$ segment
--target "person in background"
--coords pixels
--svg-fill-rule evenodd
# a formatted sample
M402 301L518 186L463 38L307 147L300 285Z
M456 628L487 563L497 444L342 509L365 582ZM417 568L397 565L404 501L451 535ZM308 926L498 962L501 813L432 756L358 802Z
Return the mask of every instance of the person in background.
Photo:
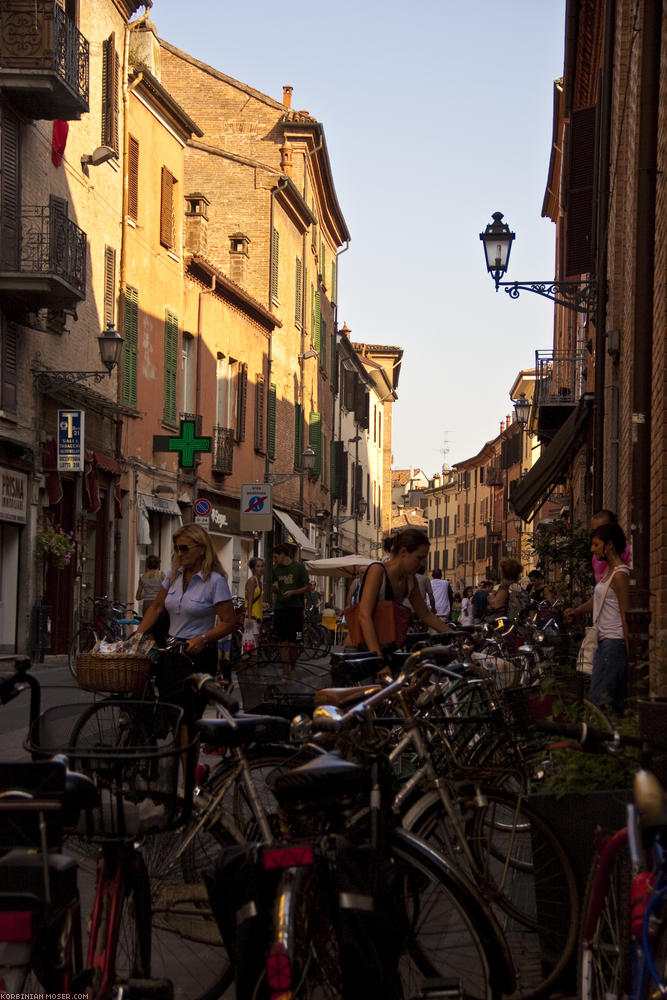
M488 598L492 585L490 581L483 580L480 584L478 588L474 593L472 598L473 612L473 617L474 623L478 623L482 621L487 613L488 605Z
M543 573L537 569L532 569L528 575L528 583L526 587L526 591L532 600L541 601L544 599L544 591L545 583Z
M435 602L431 582L425 572L425 565L422 565L420 572L416 574L416 580L423 600L428 609L435 613Z
M258 557L252 557L248 563L251 574L245 586L245 614L244 627L252 630L258 644L264 608L264 591L263 586L264 560Z
M460 620L462 609L462 598L460 593L456 592L453 596L450 617L451 622L457 622Z
M473 626L473 608L472 604L473 588L468 586L464 590L461 602L460 624L464 626Z
M356 573L350 582L347 593L345 605L347 607L358 603L359 595L361 587L364 571L361 567L355 567Z
M143 601L141 612L143 616L157 596L165 576L164 572L160 570L160 560L157 555L151 554L146 558L146 569L139 581L136 594L136 601Z
M451 610L453 593L450 581L443 579L442 572L440 568L433 570L431 585L435 603L435 613L440 617L446 619L449 615Z
M591 521L591 531L595 531L596 529L604 524L618 524L616 513L608 509L602 509L592 516ZM607 566L603 559L599 559L594 553L591 560L596 583L600 581L606 572ZM625 565L630 566L631 558L630 546L626 544L623 551L620 555L621 559Z
M288 668L290 674L294 672L298 652L297 635L303 633L304 607L304 596L312 591L309 576L305 566L294 559L293 550L289 545L282 543L274 547L273 554L274 559L272 588L276 596L274 616L274 626L282 648L283 661Z
M508 615L514 617L521 608L521 596L523 592L519 582L520 577L523 570L522 564L516 559L511 557L501 559L500 568L501 580L497 587L489 594L488 603L488 609L496 615Z

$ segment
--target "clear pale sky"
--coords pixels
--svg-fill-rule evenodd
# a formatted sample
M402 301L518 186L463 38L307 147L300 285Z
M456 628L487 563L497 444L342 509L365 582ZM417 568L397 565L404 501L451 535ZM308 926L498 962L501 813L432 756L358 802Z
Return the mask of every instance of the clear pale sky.
M509 389L520 369L533 367L535 350L552 348L553 305L528 291L513 302L502 289L496 294L485 268L479 235L497 209L516 233L508 279L545 281L554 275L554 225L540 216L550 154L554 80L563 74L564 0L508 0L504 3L415 0L409 4L395 0L342 0L325 6L302 0L256 0L249 4L202 0L155 0L150 14L162 37L219 70L281 101L283 84L294 86L292 107L307 110L323 124L338 197L352 240L339 263L339 325L348 322L353 340L402 346L404 356L394 413L393 467L420 467L430 476L442 466L469 458L498 433L500 421L510 412Z

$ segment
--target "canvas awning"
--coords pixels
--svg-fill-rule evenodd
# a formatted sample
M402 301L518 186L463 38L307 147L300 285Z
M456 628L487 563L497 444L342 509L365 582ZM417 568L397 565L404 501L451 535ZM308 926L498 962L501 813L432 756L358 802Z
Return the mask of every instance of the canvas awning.
M302 555L311 556L316 554L316 551L308 537L287 512L274 507L273 512L275 516L283 525L289 534L291 543L300 547Z
M538 508L546 501L574 456L582 438L592 407L594 396L590 393L582 396L577 406L567 419L533 466L511 493L510 504L516 514L526 521L530 521Z
M150 510L155 512L172 516L182 519L181 510L176 501L152 495L141 493L137 493L138 502L143 505L146 510Z
M355 577L360 569L365 569L374 560L367 556L355 554L306 561L306 567L313 576L331 576L351 579Z

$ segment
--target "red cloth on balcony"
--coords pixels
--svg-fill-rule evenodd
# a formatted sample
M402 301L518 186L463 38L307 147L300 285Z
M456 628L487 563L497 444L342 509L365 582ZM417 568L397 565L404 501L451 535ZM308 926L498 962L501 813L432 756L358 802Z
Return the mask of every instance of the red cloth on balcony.
M57 167L61 165L65 149L69 128L69 123L65 121L54 120L53 124L52 145L51 155L53 164Z
M42 467L45 474L45 486L50 506L60 502L63 496L63 492L61 478L57 468L57 445L55 436L51 436L42 443Z

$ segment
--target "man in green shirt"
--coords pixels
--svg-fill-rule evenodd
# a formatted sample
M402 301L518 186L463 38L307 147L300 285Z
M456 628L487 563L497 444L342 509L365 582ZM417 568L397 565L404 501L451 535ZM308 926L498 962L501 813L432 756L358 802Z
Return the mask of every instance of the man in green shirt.
M304 595L311 590L308 572L303 564L295 560L293 550L289 545L282 543L274 547L273 554L274 559L272 588L276 596L274 615L274 625L276 633L284 650L283 660L288 663L290 672L294 670L298 653L297 634L303 632L304 602Z

